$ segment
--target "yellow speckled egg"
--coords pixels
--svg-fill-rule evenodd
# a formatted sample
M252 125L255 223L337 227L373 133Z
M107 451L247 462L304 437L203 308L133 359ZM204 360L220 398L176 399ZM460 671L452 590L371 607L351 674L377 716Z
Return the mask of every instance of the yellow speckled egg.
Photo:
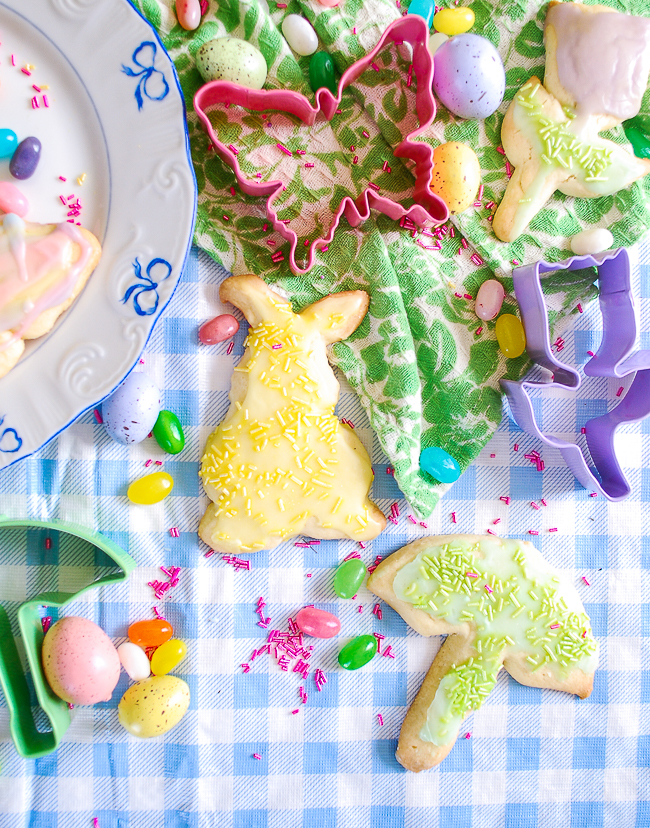
M431 182L431 190L445 202L452 214L464 211L475 201L480 183L480 165L477 157L471 148L464 144L457 142L449 142L439 146L434 150L433 157L434 165Z
M165 675L150 677L131 686L124 694L118 706L118 720L132 735L142 738L156 737L165 733L178 724L187 710L190 702L190 691L187 684L176 676Z

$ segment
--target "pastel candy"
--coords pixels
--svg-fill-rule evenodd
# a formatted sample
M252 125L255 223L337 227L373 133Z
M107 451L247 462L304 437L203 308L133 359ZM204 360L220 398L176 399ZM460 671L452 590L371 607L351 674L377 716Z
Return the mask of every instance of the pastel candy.
M30 178L35 172L39 162L41 153L41 143L38 138L31 136L24 139L18 146L14 152L9 165L9 172L15 179L24 180Z
M502 353L508 358L516 358L522 355L526 346L526 339L524 329L520 320L515 316L511 314L503 314L497 319L495 331L499 347Z
M468 145L458 142L447 142L437 147L433 154L433 168L431 182L431 191L439 196L445 203L452 214L463 212L475 201L480 184L481 169L478 159L474 152Z
M503 99L505 88L505 71L499 54L490 41L483 37L473 34L462 34L449 39L436 52L434 60L433 89L440 100L452 113L463 118L486 118L496 110Z
M439 48L449 39L448 36L440 32L436 32L430 36L428 42L428 48L431 55L434 56Z
M0 129L0 159L4 159L11 158L15 151L18 145L17 135L13 130L7 129Z
M624 125L624 131L627 138L630 142L635 156L639 158L650 158L650 137L640 130L634 127ZM1 156L1 148L0 150L0 158Z
M189 31L197 29L201 21L201 9L199 0L176 0L176 12L179 23L182 28Z
M282 21L282 32L290 48L299 55L304 56L312 55L318 49L318 37L315 31L309 22L303 16L296 14L290 14Z
M502 306L505 294L505 291L501 283L491 278L482 284L477 294L475 306L475 312L478 318L487 321L494 319L498 314Z
M253 45L243 40L233 37L221 37L207 42L197 51L195 59L197 68L205 82L219 80L228 81L252 89L261 89L266 81L267 67L265 60L261 52Z
M434 19L435 7L433 0L412 0L412 1L408 9L408 14L416 14L422 17L426 22L428 27L430 28Z
M448 484L455 482L460 476L461 472L460 468L456 460L443 449L439 447L430 447L423 450L420 456L420 465L421 469L429 474L438 481Z
M127 492L127 496L130 501L136 504L143 505L151 505L160 502L170 494L173 488L174 484L173 478L165 472L155 472L133 481L130 485Z
M161 410L155 423L153 429L153 435L161 448L169 454L177 454L181 452L185 445L185 436L180 422L178 418L173 412L165 410Z
M339 5L340 0L318 0L319 3L323 6L327 8L333 8Z
M118 646L117 651L121 665L132 681L140 681L149 677L151 672L149 659L143 649L130 641L125 642Z
M185 656L187 651L187 647L183 641L176 639L170 639L155 650L152 656L151 663L151 672L155 675L165 675L175 668Z
M366 573L366 565L359 559L353 558L340 564L335 573L333 585L335 593L340 597L346 599L352 598L357 592L362 583Z
M452 8L444 9L436 13L433 18L433 25L436 31L451 36L462 34L468 31L474 25L475 17L473 10L467 7Z
M144 373L132 372L122 384L102 405L104 424L109 435L116 441L125 444L142 442L152 430L160 411L160 391L150 378Z
M338 618L325 610L318 609L314 607L305 607L298 612L295 619L298 626L304 634L321 639L328 639L337 635L340 630L341 625Z
M310 86L314 92L323 87L329 89L332 94L337 95L338 90L333 61L329 54L325 52L316 52L311 59L309 67L309 74Z
M5 181L0 181L0 211L8 214L12 213L23 219L29 210L29 204L27 199L13 183Z
M358 636L346 644L339 653L338 658L340 666L347 670L355 670L360 668L371 661L377 652L378 647L377 640L374 635L367 634Z
M574 235L570 240L570 244L572 252L577 255L597 254L610 248L614 241L612 233L606 228L586 230Z
M235 317L229 314L222 314L203 324L199 330L199 340L204 344L210 345L219 343L228 339L235 335L239 328L239 322Z

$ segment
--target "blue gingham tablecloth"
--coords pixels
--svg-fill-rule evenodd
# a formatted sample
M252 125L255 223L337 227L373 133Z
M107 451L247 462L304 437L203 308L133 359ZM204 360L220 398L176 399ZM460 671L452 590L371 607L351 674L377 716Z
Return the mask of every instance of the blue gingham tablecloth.
M402 720L441 641L418 636L385 605L380 619L373 611L376 600L363 588L355 601L337 601L331 588L332 569L357 546L351 542L323 542L309 549L291 543L251 556L251 571L237 570L214 555L208 559L195 531L206 504L196 473L204 441L225 412L232 364L242 356L246 325L238 332L231 356L226 343L213 347L197 346L197 326L223 310L217 294L223 271L194 249L183 280L143 354L144 368L164 391L164 407L177 413L186 429L187 447L177 458L164 454L151 439L129 448L110 441L91 411L35 455L0 473L0 512L14 518L59 518L99 529L133 555L139 565L125 585L90 592L66 611L94 619L119 644L131 622L150 617L155 602L188 646L188 656L175 671L191 687L191 708L178 727L155 741L133 739L118 723L116 707L129 682L123 674L111 702L74 709L72 724L57 752L36 762L20 759L9 737L7 707L0 700L0 828L91 828L95 817L100 828L536 828L540 826L583 828L650 826L650 612L649 605L650 421L623 427L617 441L634 490L626 502L611 504L579 487L557 456L518 430L507 415L489 446L442 500L426 529L413 523L354 394L343 384L338 416L349 418L372 456L376 474L372 498L387 512L397 500L401 517L361 553L368 564L426 533L498 531L501 535L529 539L578 586L601 647L593 694L585 702L562 693L522 687L503 672L485 705L467 719L461 738L440 767L417 775L405 772L393 757ZM29 549L0 551L0 602L14 607L41 588L57 589L93 579L92 565L80 572L54 547L45 553L36 533ZM338 613L343 627L337 640L315 641L308 678L281 669L270 654L249 660L271 629L287 630L287 619L308 602ZM542 422L573 435L587 419L615 405L619 380L587 379L578 393L535 402ZM176 481L172 496L154 507L135 507L124 497L128 482L144 474L147 460L159 460ZM337 669L337 650L350 636L379 631L396 658L378 656L362 670L350 673ZM599 343L600 316L595 302L565 334L564 357L582 365ZM644 244L634 273L644 347L650 347L650 245ZM156 603L148 581L163 579L159 566L181 566L180 583ZM547 467L542 474L523 455L539 448ZM258 627L257 601L263 596L269 629ZM320 692L313 681L317 667L328 679Z

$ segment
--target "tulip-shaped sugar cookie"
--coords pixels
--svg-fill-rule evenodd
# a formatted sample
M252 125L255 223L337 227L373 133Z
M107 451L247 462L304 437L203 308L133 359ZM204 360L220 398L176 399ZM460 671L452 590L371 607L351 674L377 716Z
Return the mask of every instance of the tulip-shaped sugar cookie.
M362 542L376 537L386 525L383 513L367 498L373 479L370 459L352 428L339 422L334 412L340 388L327 360L326 345L347 338L362 321L368 308L369 296L363 291L342 292L325 297L295 315L290 303L253 275L229 277L222 285L219 296L240 308L251 325L242 362L235 367L230 394L231 406L223 422L208 439L200 471L205 490L212 502L198 527L201 538L216 551L229 554L273 548L283 540L301 534L323 539L348 538Z
M561 578L530 543L491 536L451 535L419 539L385 559L370 576L367 588L391 605L413 629L425 636L448 634L403 722L396 757L406 769L418 772L439 764L452 749L464 718L481 705L495 686L498 672L503 666L511 676L524 685L561 690L586 698L591 693L598 652L584 608L574 587Z
M516 94L504 118L501 135L505 153L515 168L493 222L494 233L503 241L512 241L524 232L531 221L556 190L571 196L594 198L614 194L650 172L650 160L637 158L623 147L599 136L600 132L638 114L650 69L650 20L619 13L602 6L550 2L545 25L546 63L544 86L535 75Z

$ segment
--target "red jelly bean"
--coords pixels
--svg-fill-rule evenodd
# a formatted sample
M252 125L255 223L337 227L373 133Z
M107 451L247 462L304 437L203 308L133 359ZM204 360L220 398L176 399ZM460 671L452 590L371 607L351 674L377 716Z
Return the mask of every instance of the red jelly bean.
M173 628L169 622L161 619L153 619L136 622L130 625L128 629L128 636L131 642L143 647L156 647L171 639L173 634Z
M234 316L227 314L222 314L203 324L199 330L199 338L202 343L210 345L222 342L230 338L236 334L239 328L239 322Z
M339 619L330 613L313 607L305 607L298 612L295 620L301 630L306 634L317 638L328 639L334 637L339 633L341 625Z

